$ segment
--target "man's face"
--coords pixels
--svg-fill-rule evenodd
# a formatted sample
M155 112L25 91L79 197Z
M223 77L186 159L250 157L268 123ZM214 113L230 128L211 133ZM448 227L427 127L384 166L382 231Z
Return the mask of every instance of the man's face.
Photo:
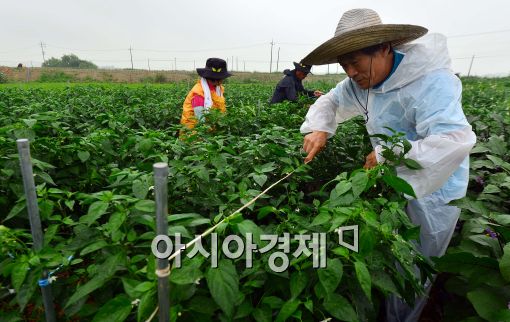
M295 75L296 73L296 77L300 80L302 80L306 78L307 77L307 73L305 73L299 70L296 70Z
M344 56L339 59L339 62L348 77L354 81L363 89L367 89L383 81L390 73L393 62L393 57L389 48L383 48L371 55L367 55L360 51L355 52Z

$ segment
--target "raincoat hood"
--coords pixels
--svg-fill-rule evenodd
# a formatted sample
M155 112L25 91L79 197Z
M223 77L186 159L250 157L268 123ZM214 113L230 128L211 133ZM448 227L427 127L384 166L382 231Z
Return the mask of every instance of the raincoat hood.
M429 73L436 70L443 69L447 69L451 70L451 61L447 47L447 40L445 36L440 34L429 34L411 43L399 46L393 49L404 54L404 57L393 74L377 89L371 89L371 91L384 93L390 91L401 88L411 83Z

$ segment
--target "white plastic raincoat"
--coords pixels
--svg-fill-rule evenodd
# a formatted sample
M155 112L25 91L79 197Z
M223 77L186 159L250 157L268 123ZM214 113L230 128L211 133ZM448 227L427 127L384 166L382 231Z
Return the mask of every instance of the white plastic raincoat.
M368 96L368 121L366 125L369 134L392 134L385 126L404 133L413 146L406 156L417 161L424 168L420 170L412 170L402 166L397 169L398 175L412 185L417 197L409 202L407 212L413 222L421 226L420 249L425 256L443 256L454 230L460 212L458 208L445 205L450 201L465 196L468 182L469 166L469 152L475 143L476 137L465 117L461 105L462 84L450 69L451 62L446 45L446 38L438 34L430 34L411 43L394 48L405 56L391 76L377 89L370 89ZM367 102L367 90L363 90L355 83L346 78L328 93L322 96L311 106L301 127L301 133L307 133L315 130L328 132L330 137L335 133L338 123L358 115L364 115L364 108L358 104ZM395 313L390 321L410 321L417 320L419 316L413 316L412 312ZM383 161L377 139L373 137L372 142L379 162ZM425 303L417 303L415 309ZM396 310L401 311L401 307L394 306ZM359 101L354 96L353 89Z

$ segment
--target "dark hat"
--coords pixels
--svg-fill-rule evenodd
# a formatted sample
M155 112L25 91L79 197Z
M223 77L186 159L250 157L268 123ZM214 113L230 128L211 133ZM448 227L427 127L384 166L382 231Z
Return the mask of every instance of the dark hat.
M294 65L296 70L298 70L306 74L312 73L311 72L312 65L307 65L300 63L293 62Z
M221 80L226 78L232 76L227 70L227 65L225 60L218 58L208 58L206 62L206 68L196 68L197 72L200 76L205 78L217 80Z

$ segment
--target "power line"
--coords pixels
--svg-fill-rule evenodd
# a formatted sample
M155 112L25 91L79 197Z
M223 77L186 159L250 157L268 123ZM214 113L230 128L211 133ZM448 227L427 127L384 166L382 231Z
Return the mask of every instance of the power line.
M265 43L258 43L256 44L247 45L239 46L222 48L196 49L172 50L147 49L136 49L136 51L158 52L168 52L166 53L180 52L184 53L191 52L198 52L217 51L226 50L243 49L257 47L262 46L267 44Z
M150 52L156 52L169 53L180 52L184 53L191 52L202 52L213 51L230 50L251 48L266 45L266 43L258 43L252 44L239 46L220 48L198 49L184 49L178 50L156 49L132 48L133 51ZM47 46L54 48L63 49L72 51L95 52L112 52L125 51L125 49L84 49L70 48L62 46L51 45L45 44Z
M448 38L455 38L466 37L483 35L490 34L501 33L506 32L510 32L510 29L500 29L502 30L497 30L484 32L467 34L461 34L449 36L446 37Z

